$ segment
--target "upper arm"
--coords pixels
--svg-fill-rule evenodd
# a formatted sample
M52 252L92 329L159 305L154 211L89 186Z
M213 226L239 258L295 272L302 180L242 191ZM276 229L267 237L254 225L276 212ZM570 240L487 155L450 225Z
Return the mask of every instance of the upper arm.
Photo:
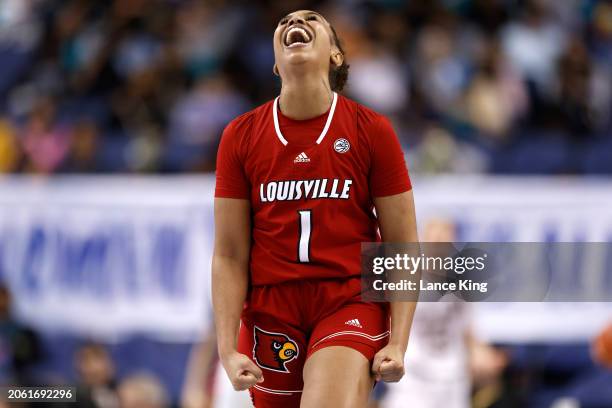
M214 213L215 217L215 248L214 253L215 257L221 256L245 263L248 261L250 250L251 222L250 216L250 194L251 186L245 170L244 135L248 133L248 121L242 116L230 123L223 131L217 155Z
M398 194L381 197L375 197L374 201L381 234L383 241L400 243L405 242L418 242L414 202L412 190Z
M250 210L250 204L249 200L228 198L215 198L214 208L215 224L215 247L214 252L215 256L219 256L231 258L247 264L250 252L251 227Z

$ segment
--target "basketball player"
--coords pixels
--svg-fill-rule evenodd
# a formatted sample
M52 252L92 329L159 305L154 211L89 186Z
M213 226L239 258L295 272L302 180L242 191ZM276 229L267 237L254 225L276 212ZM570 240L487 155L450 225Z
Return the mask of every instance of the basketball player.
M360 243L380 240L378 229L386 242L413 242L417 240L413 200L410 181L399 142L387 118L336 93L341 90L348 76L348 65L334 29L319 13L301 10L282 17L274 33L275 72L282 80L281 96L233 120L224 131L218 153L215 199L215 246L212 269L213 302L220 359L236 391L249 388L255 407L365 407L375 380L396 382L405 374L403 364L415 303L367 303L360 300Z
M488 390L484 395L497 397L497 393L490 392L507 364L507 356L502 352L479 340L471 329L471 312L469 304L459 299L451 293L446 293L440 301L420 301L415 311L408 350L406 354L405 366L410 367L406 374L398 383L389 385L383 398L381 406L385 408L402 408L407 407L430 408L467 408L472 406L471 393L473 388ZM424 223L421 235L424 242L457 243L456 225L454 221L443 218L433 218ZM447 247L431 247L430 251L439 250L446 255Z

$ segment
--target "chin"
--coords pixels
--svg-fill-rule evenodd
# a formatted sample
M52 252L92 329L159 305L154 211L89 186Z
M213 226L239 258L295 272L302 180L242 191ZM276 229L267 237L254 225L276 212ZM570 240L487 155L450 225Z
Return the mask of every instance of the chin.
M286 59L287 64L291 66L294 65L302 65L307 64L314 61L314 59L310 56L301 53L299 54L295 54L288 57Z
M320 57L314 53L312 49L301 49L297 50L293 50L285 54L285 60L289 65L296 64L302 64L311 62L314 63L320 59Z

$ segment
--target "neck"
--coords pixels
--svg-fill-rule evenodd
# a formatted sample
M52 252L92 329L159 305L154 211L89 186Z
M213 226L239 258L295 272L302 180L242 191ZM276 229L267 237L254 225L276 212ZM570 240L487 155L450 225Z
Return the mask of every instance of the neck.
M328 81L318 77L308 78L304 77L292 79L292 78L283 79L279 103L281 111L284 115L292 119L299 120L309 119L323 114L330 109L331 103L333 98L333 94Z

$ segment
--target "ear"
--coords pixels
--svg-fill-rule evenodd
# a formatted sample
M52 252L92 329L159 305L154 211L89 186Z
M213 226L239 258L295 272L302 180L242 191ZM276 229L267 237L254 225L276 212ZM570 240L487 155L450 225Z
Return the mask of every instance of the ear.
M275 63L273 66L273 74L277 76L280 76L277 65Z
M336 67L340 67L344 61L344 56L335 46L332 50L332 53L330 57L330 63L336 66Z

